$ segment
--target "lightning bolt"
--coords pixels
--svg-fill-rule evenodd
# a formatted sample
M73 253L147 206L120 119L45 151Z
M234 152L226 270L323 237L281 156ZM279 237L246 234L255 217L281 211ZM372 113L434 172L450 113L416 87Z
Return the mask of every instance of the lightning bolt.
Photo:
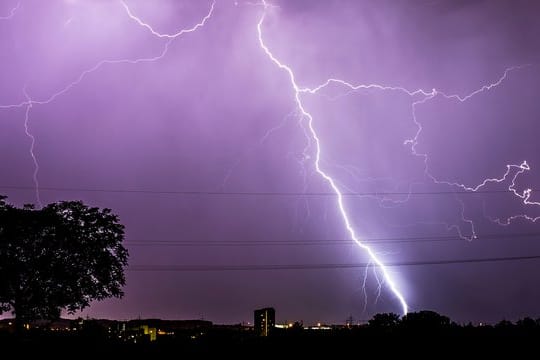
M519 193L515 188L517 177L527 171L531 171L530 167L526 161L524 161L519 165L507 165L507 170L501 178L497 179L487 179L481 184L470 190L472 191L476 191L489 182L494 182L499 183L504 182L509 175L512 169L517 169L508 188L514 195L521 199L524 205L531 205L540 206L540 202L530 201L530 197L532 196L532 189L528 188ZM493 222L503 226L508 226L513 221L520 218L533 222L540 220L540 216L532 217L525 214L512 215L504 221L499 218L494 219L490 218Z
M430 91L422 89L410 90L400 86L390 86L378 84L353 84L345 80L334 78L330 78L323 83L313 88L298 88L299 92L303 93L316 94L333 83L345 87L350 93L362 90L397 91L403 93L413 98L420 97L420 99L413 101L411 107L412 120L417 129L413 138L404 141L404 145L409 145L413 155L423 159L425 176L435 184L456 187L467 192L477 192L490 183L504 183L509 177L511 170L518 169L508 187L508 191L521 199L524 205L540 206L540 202L529 201L532 194L532 189L526 189L520 194L515 188L516 177L531 169L525 160L520 164L506 164L507 170L500 178L486 178L479 184L475 186L468 186L462 183L446 181L438 178L431 173L429 167L429 154L417 152L418 140L423 130L422 124L417 117L417 107L430 101L439 96L446 99L463 103L484 92L492 90L501 85L507 78L510 72L517 71L531 66L531 64L507 67L497 80L481 87L465 95L447 93L434 88ZM532 217L525 214L517 214L505 220L497 219L490 219L500 225L508 225L514 220L521 218L535 223L540 217ZM471 236L464 236L458 226L446 224L448 229L456 229L462 239L471 240L477 238L473 221L462 217L463 222L470 224ZM397 205L407 202L413 193L411 188L416 184L411 184L408 196L403 200L380 199Z
M388 287L399 303L403 314L408 312L408 304L388 270L377 253L358 236L351 222L351 217L344 203L344 191L352 191L337 181L321 164L322 143L314 126L315 119L302 102L303 95L315 95L331 85L337 85L348 91L344 96L352 92L371 90L403 93L411 98L411 118L417 129L413 137L404 141L404 145L409 145L411 154L423 160L425 177L435 184L443 185L459 189L466 192L477 192L492 184L509 184L508 191L528 206L540 206L540 202L532 201L532 189L528 188L521 191L516 189L517 178L531 169L526 160L519 164L508 164L502 176L485 179L477 185L467 185L463 183L447 181L436 177L429 171L429 154L418 152L417 147L423 128L417 117L417 108L438 97L457 102L463 103L482 93L493 90L504 82L511 72L519 70L529 65L514 66L506 68L501 76L495 81L464 95L447 93L434 88L430 90L419 89L411 90L404 87L375 84L356 84L337 78L330 78L315 87L303 87L298 84L293 69L276 57L264 41L263 26L270 8L279 8L264 0L257 4L247 2L243 4L263 6L263 11L257 23L258 41L261 49L272 63L287 75L292 89L298 118L308 142L303 152L302 167L305 161L313 159L315 171L328 185L335 195L340 216L351 239L368 254L370 259L378 285L378 297L383 286ZM15 104L0 105L0 109L25 108L24 130L31 143L29 151L34 165L33 178L37 203L42 206L38 182L39 165L35 151L36 140L29 127L30 113L34 105L44 105L52 102L79 84L88 76L106 65L125 64L136 64L157 61L165 57L173 41L182 36L196 31L204 26L213 14L216 1L212 2L206 15L197 23L191 27L171 33L160 32L134 14L125 0L118 0L129 18L157 38L165 40L162 50L154 56L131 59L113 59L103 60L83 71L72 81L42 100L32 99L24 87L23 92L25 99ZM465 204L461 199L455 199L461 204L461 220L470 225L472 236L464 236L459 225L446 225L448 231L455 230L462 238L470 240L476 238L474 222L465 217ZM540 217L532 217L525 214L518 214L505 219L490 219L497 224L505 226L518 219L536 222ZM387 202L398 204L407 202L413 194L413 188L417 183L409 185L409 194L402 200L394 200L376 195L382 205ZM281 124L269 130L259 143L263 144L273 132L278 130L284 125L288 115ZM20 1L7 16L0 17L0 20L8 20L14 17L21 5ZM368 274L367 268L363 280L365 298L365 287ZM304 169L304 184L308 175ZM313 155L310 154L312 147L315 151Z
M487 178L477 185L473 186L468 186L463 183L451 182L439 179L432 174L429 169L429 156L425 153L420 153L415 149L418 143L418 139L423 129L421 123L417 120L416 113L416 107L438 96L463 103L477 95L495 88L502 84L507 79L509 72L520 70L532 65L530 64L523 64L525 65L514 66L506 68L501 77L495 82L483 86L467 95L461 96L457 94L447 94L444 92L435 90L423 99L412 104L412 112L413 120L418 129L414 138L405 141L406 144L411 144L411 150L414 155L423 158L424 164L424 173L434 184L445 185L458 188L468 192L477 192L491 183L500 184L506 182L512 170L516 170L510 184L507 189L517 197L521 199L524 205L540 206L540 202L529 201L533 190L529 188L520 193L515 188L517 178L526 171L530 171L531 169L526 160L519 164L507 164L505 173L500 178ZM505 220L497 219L489 219L500 225L509 225L512 221L521 218L535 223L540 217L532 217L525 214L520 214L512 216ZM467 240L471 240L477 237L474 228L474 223L470 220L464 218L463 215L464 210L462 210L462 220L471 224L472 236Z
M29 138L31 142L29 150L30 155L34 164L33 179L35 190L35 194L37 203L40 208L44 207L43 206L40 195L39 182L38 180L39 166L34 150L36 141L34 135L30 132L29 127L29 117L30 111L33 106L31 99L26 90L26 86L23 89L24 96L26 97L28 104L26 107L24 123L25 134Z
M425 166L425 174L437 184L442 184L461 187L462 189L470 191L475 191L479 189L469 188L462 184L443 181L436 178L429 172L428 163L428 155L424 153L420 153L415 149L418 144L418 139L423 129L421 123L417 120L416 111L417 106L421 105L433 99L437 96L441 96L446 99L458 101L462 103L466 102L476 95L493 89L502 84L505 79L506 81L509 72L524 68L530 66L529 64L507 67L501 77L496 81L488 85L484 85L480 88L464 96L457 94L447 94L434 88L429 94L422 90L411 91L401 88L390 88L400 90L410 95L414 95L419 93L426 96L422 99L412 103L412 113L413 121L418 129L415 135L412 139L405 140L404 144L410 144L413 155L423 158ZM487 182L492 182L486 180L483 185ZM488 179L494 181L496 179Z
M26 107L24 124L25 134L31 141L30 147L29 151L34 165L33 179L35 190L36 200L40 208L43 207L40 195L38 176L40 167L35 152L35 136L29 131L29 117L30 111L34 105L44 105L52 103L59 97L65 94L84 80L89 75L97 71L105 65L132 64L155 62L165 57L172 42L176 39L185 34L193 32L204 26L213 14L215 4L215 0L212 3L208 12L200 21L190 28L181 30L174 34L161 34L155 31L149 26L133 15L128 6L123 0L120 1L129 17L142 26L150 30L157 37L167 39L161 52L155 56L132 59L124 59L104 60L100 61L93 66L83 71L72 81L59 90L53 93L47 98L40 100L32 100L26 91L26 86L23 90L25 100L15 104L0 105L0 109L6 109ZM9 18L13 17L20 5L20 2L11 12Z
M365 314L365 313L367 309L368 302L367 285L367 281L371 262L368 262L364 271L364 274L362 282L362 288L364 300L364 304L362 313Z
M22 2L18 2L16 6L13 8L11 10L8 15L4 16L0 16L0 20L9 20L13 18L18 10L20 9L21 3Z
M171 41L168 41L159 55L153 57L133 59L103 60L92 67L81 72L79 76L74 80L66 85L62 88L48 97L42 100L32 100L26 99L26 100L16 104L0 105L0 109L21 108L30 104L39 105L44 105L49 104L56 100L57 98L66 93L79 84L90 74L95 72L105 65L110 64L135 64L147 62L153 62L162 59L168 51Z
M215 1L211 4L210 9L203 19L192 27L187 29L183 29L174 34L162 34L155 31L152 27L141 20L132 13L125 1L120 1L129 17L138 24L150 30L152 34L153 34L159 38L167 38L161 53L152 57L143 57L135 59L125 59L103 60L91 67L81 72L79 76L74 80L61 89L51 95L47 98L42 100L27 100L16 104L0 105L0 109L18 108L26 106L31 102L37 105L41 105L48 104L56 100L60 96L66 93L83 81L84 78L100 69L102 67L106 65L131 64L136 65L134 64L153 62L160 60L166 55L172 42L179 37L185 34L193 32L204 26L211 17L214 11Z
M356 233L351 223L349 215L345 207L343 196L334 179L322 169L320 164L322 147L319 137L313 126L314 118L305 108L301 98L301 94L306 91L297 84L294 72L290 67L284 64L278 59L273 54L264 41L262 28L269 6L266 0L261 0L264 10L257 24L257 29L259 44L261 48L268 57L276 66L287 74L294 92L295 102L303 118L307 120L307 126L315 147L315 156L314 163L316 171L328 184L336 195L338 208L347 230L352 240L360 247L367 252L373 263L379 268L383 275L387 285L398 300L401 306L403 315L408 312L408 306L406 301L384 264L370 247L362 242Z
M507 171L499 178L487 178L478 185L470 186L461 183L445 181L437 178L429 171L429 155L417 151L418 140L423 130L422 125L416 114L418 107L440 96L446 99L463 103L482 93L492 90L502 84L507 78L510 72L525 68L531 64L508 67L496 81L485 85L465 95L447 93L434 88L430 90L419 89L411 90L404 87L376 84L354 84L340 78L330 78L319 85L311 88L300 86L297 82L293 69L278 59L272 52L264 41L262 28L270 6L266 0L262 0L263 12L257 26L259 45L268 57L278 68L287 73L301 117L306 121L310 138L315 146L315 156L314 163L316 172L326 181L336 195L339 213L352 240L368 253L372 262L382 272L383 280L377 282L380 288L384 282L396 297L402 308L403 314L407 313L408 307L406 301L384 265L372 248L366 245L355 232L346 209L342 189L349 190L346 186L338 185L337 181L325 170L321 166L322 143L313 125L315 119L306 109L302 101L302 94L316 94L333 84L344 87L349 93L364 90L372 90L400 92L412 98L411 109L412 120L417 128L413 138L404 140L404 145L409 145L413 155L422 158L424 163L424 175L435 184L457 187L467 192L477 192L489 183L502 183L508 180L513 169L516 171L507 190L520 198L525 205L540 205L540 202L531 201L532 189L527 189L520 193L515 188L516 179L530 168L526 161L519 165L511 164L507 165ZM465 236L458 225L445 224L448 231L455 229L460 237L470 241L477 238L474 221L465 217L465 206L462 200L456 198L461 208L461 220L470 226L471 236ZM414 183L409 185L409 192L404 200L392 200L375 195L367 196L379 198L381 206L384 202L390 202L398 205L408 201L413 193L413 186L419 183ZM533 217L523 214L517 214L504 221L499 219L492 220L500 225L507 225L513 220L520 218L536 222L540 217ZM305 158L309 160L309 156L304 150Z
M124 0L120 0L127 13L129 17L141 26L145 28L151 32L155 37L162 38L173 39L183 35L187 33L193 32L200 28L204 26L211 17L213 13L215 5L215 0L213 1L207 14L201 21L192 27L187 29L183 29L173 34L161 33L155 30L154 30L152 26L144 22L138 17L134 15Z

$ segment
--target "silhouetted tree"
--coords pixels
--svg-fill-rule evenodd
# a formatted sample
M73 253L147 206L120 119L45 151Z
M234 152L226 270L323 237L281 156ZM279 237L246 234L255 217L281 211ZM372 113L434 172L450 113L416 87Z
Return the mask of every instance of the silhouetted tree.
M426 330L430 330L446 328L450 327L452 324L449 318L436 312L427 310L423 311L409 313L404 316L401 321L401 324L404 328L412 330L417 329Z
M537 327L536 323L537 322L533 319L529 317L526 317L517 321L516 325L522 328L522 329L531 330Z
M70 313L81 310L89 305L91 301L123 296L122 287L125 283L124 268L127 264L128 252L123 246L124 228L119 222L118 217L109 210L90 207L79 201L62 202L50 204L39 210L28 205L18 208L7 203L4 197L0 197L0 313L11 310L15 315L18 329L27 321L38 319L53 319L59 317L62 309L66 309Z
M495 327L495 328L502 329L506 329L511 328L515 325L510 321L506 320L502 320L496 324Z
M376 328L394 328L398 325L400 321L400 317L398 314L392 313L378 313L380 314L375 314L372 319L368 321L368 325L371 327Z

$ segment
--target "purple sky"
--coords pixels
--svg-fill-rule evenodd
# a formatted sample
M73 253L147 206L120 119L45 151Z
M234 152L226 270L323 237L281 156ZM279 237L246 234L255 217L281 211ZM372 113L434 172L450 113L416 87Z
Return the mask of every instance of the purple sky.
M298 108L291 78L266 54L258 39L257 25L265 12L261 38L275 59L293 70L297 86L314 89L331 77L356 85L402 86L402 90L361 89L354 91L342 84L332 83L313 94L301 93L300 100L320 140L320 165L342 192L363 194L345 197L344 206L354 229L384 263L425 262L540 255L538 223L533 221L540 213L540 164L538 136L540 73L540 3L533 1L387 1L273 1L266 9L257 2L219 0L203 26L170 39L158 34L173 34L201 23L211 8L212 1L125 0L133 15L154 28L154 34L130 17L120 0L1 0L0 7L0 192L17 205L35 201L31 139L25 132L26 92L33 102L28 114L28 130L34 138L42 203L79 198L92 205L113 208L125 225L131 266L213 266L337 264L367 264L371 257L351 240L331 187L315 169L317 147L306 118ZM122 319L135 317L204 318L220 323L251 322L253 308L275 306L277 320L342 323L351 314L357 321L385 311L401 313L401 307L383 274L375 268L256 270L237 271L128 271L124 298L93 304L83 315ZM538 260L388 267L388 273L412 310L434 309L458 321L490 321L540 315L539 261ZM487 178L502 179L509 165L514 165L501 183L489 182L475 191ZM524 205L526 188L534 189ZM525 160L531 171L518 168Z

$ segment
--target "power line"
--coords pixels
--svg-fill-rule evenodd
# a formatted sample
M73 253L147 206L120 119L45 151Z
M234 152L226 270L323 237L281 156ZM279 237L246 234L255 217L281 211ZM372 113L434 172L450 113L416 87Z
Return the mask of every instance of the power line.
M169 190L120 189L88 188L63 187L40 187L40 191L61 192L81 192L104 193L141 194L170 195L193 196L269 196L292 197L307 197L330 196L336 196L335 192L273 192L251 191L191 191ZM435 191L413 192L345 192L341 194L344 196L420 196L439 195L474 194L503 194L507 193L512 194L511 190L488 190L466 191L461 190L459 191ZM23 186L16 186L0 185L0 189L28 191L35 191L35 187ZM536 188L531 191L538 191Z
M256 246L307 246L330 245L352 245L355 243L350 239L333 239L307 240L291 240L259 241L237 240L199 240L127 240L123 242L130 246L181 246L190 247L205 246L228 247L247 246L251 247ZM406 237L384 238L364 238L361 243L372 244L395 243L414 243L455 241L466 242L466 240L457 236L436 236L432 237ZM540 233L516 233L512 234L489 234L478 237L475 241L503 239L532 238L540 236Z
M279 265L275 264L271 265L132 265L127 268L128 271L139 272L199 272L222 271L251 271L274 270L301 270L334 269L365 268L374 265L367 263L360 263L356 264L297 264ZM531 255L530 256L500 257L463 259L438 260L434 261L417 261L387 263L384 266L391 267L434 265L466 264L475 263L485 263L509 261L519 261L536 260L540 259L540 255Z

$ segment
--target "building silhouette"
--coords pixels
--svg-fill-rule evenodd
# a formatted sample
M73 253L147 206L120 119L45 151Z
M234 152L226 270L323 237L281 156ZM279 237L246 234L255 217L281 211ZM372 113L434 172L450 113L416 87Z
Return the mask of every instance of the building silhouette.
M254 327L255 333L261 336L267 336L272 333L275 327L275 312L274 308L265 308L259 309L254 311Z

